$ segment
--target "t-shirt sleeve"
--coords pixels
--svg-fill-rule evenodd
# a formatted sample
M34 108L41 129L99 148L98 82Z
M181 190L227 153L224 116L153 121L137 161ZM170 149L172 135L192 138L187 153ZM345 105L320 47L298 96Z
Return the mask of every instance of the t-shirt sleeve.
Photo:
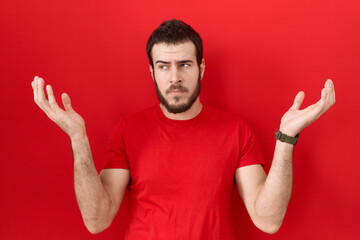
M125 124L123 118L117 125L110 136L108 144L106 148L102 169L111 168L117 168L130 169L129 163L127 159L126 153L125 142Z
M264 166L265 162L262 155L257 143L254 135L251 129L250 128L245 122L241 122L240 124L239 133L239 157L237 167L238 168L250 165L256 164L260 164Z

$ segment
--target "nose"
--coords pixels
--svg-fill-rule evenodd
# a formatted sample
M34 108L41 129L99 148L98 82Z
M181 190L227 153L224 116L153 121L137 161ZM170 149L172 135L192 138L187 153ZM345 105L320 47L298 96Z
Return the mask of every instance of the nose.
M180 72L178 68L176 67L172 67L171 70L170 83L173 84L181 83L183 80Z

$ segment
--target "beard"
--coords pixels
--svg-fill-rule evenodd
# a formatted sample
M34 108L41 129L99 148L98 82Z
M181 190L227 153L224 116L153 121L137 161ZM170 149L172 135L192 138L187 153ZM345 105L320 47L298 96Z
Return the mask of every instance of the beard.
M155 74L153 75L155 86L156 94L161 104L166 108L169 113L171 113L175 114L184 112L191 108L191 107L198 97L200 93L201 87L201 77L199 72L199 74L198 81L193 93L190 96L185 103L177 105L175 104L169 104L169 103L166 99L162 93L161 93L156 81ZM173 90L179 90L184 92L188 92L188 89L184 87L180 84L172 84L166 91L165 93L168 93ZM175 102L177 102L180 100L180 96L174 96Z

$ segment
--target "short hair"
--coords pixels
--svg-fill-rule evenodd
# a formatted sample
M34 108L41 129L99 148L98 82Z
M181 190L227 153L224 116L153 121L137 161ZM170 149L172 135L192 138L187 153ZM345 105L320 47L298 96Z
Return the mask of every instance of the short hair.
M189 41L193 42L196 50L196 55L197 63L199 66L203 58L203 47L202 40L199 34L189 25L180 20L175 19L171 19L163 22L158 28L153 31L147 42L146 49L147 54L151 65L153 68L153 62L151 54L152 49L154 45L159 43L174 44L183 43Z

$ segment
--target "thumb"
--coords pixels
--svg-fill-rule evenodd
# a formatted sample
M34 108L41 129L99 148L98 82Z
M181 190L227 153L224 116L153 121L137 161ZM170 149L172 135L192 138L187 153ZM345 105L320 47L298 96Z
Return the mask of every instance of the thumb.
M72 110L71 101L69 96L67 95L69 94L63 93L61 96L63 105L65 110L65 111Z
M300 91L296 96L294 100L294 102L290 109L288 110L299 110L300 107L304 99L305 95L306 94L302 91Z

